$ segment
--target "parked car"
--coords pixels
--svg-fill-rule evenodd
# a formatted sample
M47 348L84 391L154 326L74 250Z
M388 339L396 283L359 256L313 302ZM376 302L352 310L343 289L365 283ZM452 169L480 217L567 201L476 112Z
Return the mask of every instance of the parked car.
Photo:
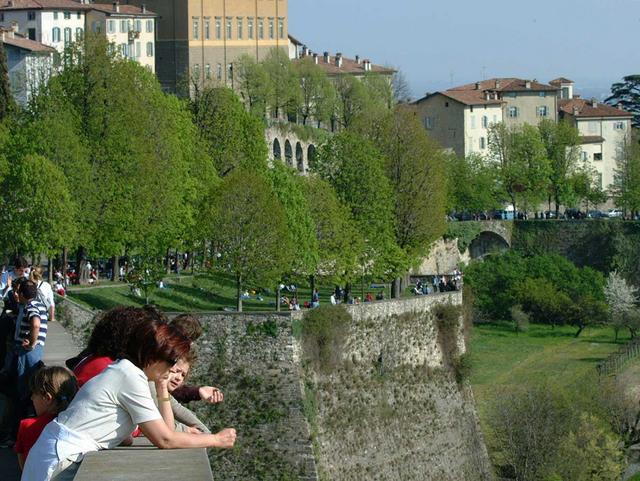
M610 209L607 213L607 217L612 218L622 218L623 216L623 211L620 209Z
M603 212L599 210L589 210L586 217L594 219L600 218L604 218L608 217L607 213Z
M544 212L544 218L549 219L555 219L556 217L555 211L553 210L548 210Z
M579 209L571 208L570 208L565 210L564 214L564 218L567 219L584 219L586 215L581 211Z

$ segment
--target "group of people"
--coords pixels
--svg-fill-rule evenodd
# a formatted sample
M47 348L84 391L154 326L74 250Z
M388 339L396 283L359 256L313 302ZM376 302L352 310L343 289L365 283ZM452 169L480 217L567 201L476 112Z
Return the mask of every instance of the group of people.
M215 404L224 400L223 392L212 386L188 386L183 383L195 358L194 342L203 334L199 321L191 315L181 315L170 321L156 308L117 307L101 314L94 326L86 348L77 356L67 361L67 367L43 365L42 356L46 344L47 326L52 320L51 312L39 298L40 287L32 279L36 268L25 278L25 267L18 258L3 290L4 307L2 327L15 322L2 369L2 388L15 410L14 424L4 427L15 442L14 448L23 471L21 479L31 481L66 480L73 479L82 459L87 453L133 443L133 437L144 435L158 448L232 448L237 434L231 427L214 434L183 403L198 400Z

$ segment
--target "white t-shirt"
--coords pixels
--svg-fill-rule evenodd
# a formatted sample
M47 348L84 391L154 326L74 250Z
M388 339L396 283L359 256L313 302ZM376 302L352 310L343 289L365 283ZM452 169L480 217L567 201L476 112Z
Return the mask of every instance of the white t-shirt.
M68 408L57 416L57 421L72 430L89 437L98 443L102 449L116 448L140 423L161 419L161 415L153 400L149 389L148 380L143 371L127 360L120 360L105 369L102 373L88 381L78 392Z
M48 282L44 281L40 281L37 286L38 290L38 300L41 302L49 309L50 307L55 305L53 291L51 286Z

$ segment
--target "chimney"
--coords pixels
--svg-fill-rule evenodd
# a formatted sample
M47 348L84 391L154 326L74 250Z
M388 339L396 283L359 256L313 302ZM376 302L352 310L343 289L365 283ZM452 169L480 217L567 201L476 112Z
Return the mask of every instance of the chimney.
M529 80L525 80L525 88L527 89L531 89L531 81Z
M114 13L115 12L119 12L119 1L114 1L112 5Z
M325 63L329 63L330 59L329 52L325 51L323 55L324 57L324 61Z
M337 52L335 58L335 63L336 67L341 68L342 66L342 53Z
M146 5L147 4L141 4L141 11L142 13L146 13L147 12Z
M501 83L499 79L496 79L495 82L495 89L500 89Z
M485 100L487 100L487 101L491 99L491 95L489 91L485 91Z
M593 108L597 108L598 106L598 102L596 98L592 98L590 104L591 102L591 104Z
M367 71L371 71L371 64L370 60L366 59L363 61L364 65L364 70Z
M10 38L13 38L15 33L18 33L19 31L19 25L16 21L12 21L10 27L10 31L11 33Z
M313 54L313 58L314 64L316 64L317 66L318 62L318 54L316 53Z
M574 105L573 108L573 116L575 116L579 115L580 111L577 105Z
M309 55L309 50L307 46L305 45L303 45L302 50L302 56L305 57Z
M359 65L361 64L361 59L359 55L356 55L355 58L356 63Z

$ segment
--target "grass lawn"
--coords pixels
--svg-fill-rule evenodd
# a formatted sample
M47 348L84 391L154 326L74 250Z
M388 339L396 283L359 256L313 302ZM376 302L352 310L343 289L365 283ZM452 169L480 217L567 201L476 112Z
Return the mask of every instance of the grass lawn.
M486 433L486 418L487 410L495 396L499 395L501 387L506 386L542 382L556 383L566 388L569 394L578 393L581 384L590 379L596 379L596 364L628 342L627 333L620 336L618 343L614 343L613 329L602 327L587 328L578 338L573 337L577 329L570 327L557 327L553 329L549 326L531 324L528 332L516 334L511 324L505 323L475 325L470 342L470 353L473 367L470 380L476 399L481 420Z
M226 308L235 310L236 302L236 290L234 280L229 276L207 273L194 275L168 276L165 280L166 289L151 289L149 301L165 311L181 312L200 311L217 311ZM125 284L118 283L112 286L108 281L103 281L100 285L92 287L81 286L74 286L68 290L68 296L73 300L90 307L103 310L119 305L141 305L145 304L145 299L133 296L129 287ZM251 299L243 299L243 309L249 311L270 311L275 310L275 295L273 291L262 293L262 301L257 300L254 294ZM329 298L334 289L334 285L323 285L318 285L321 303L329 303ZM298 298L301 305L307 300L311 300L311 291L308 285L299 285L298 290ZM356 284L353 288L353 296L361 296L360 286ZM291 297L292 293L283 291L281 295ZM370 290L374 295L377 290ZM246 287L250 292L252 288Z

